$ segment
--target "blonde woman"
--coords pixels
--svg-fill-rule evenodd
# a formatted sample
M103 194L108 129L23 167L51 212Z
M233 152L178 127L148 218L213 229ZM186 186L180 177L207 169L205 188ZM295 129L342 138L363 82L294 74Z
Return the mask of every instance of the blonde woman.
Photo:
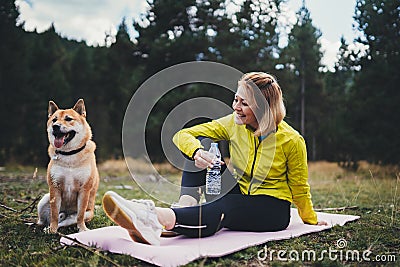
M103 206L106 213L113 221L127 229L133 241L156 245L160 243L160 236L163 229L171 230L189 237L203 237L213 235L223 227L234 230L247 231L277 231L286 229L289 224L291 202L297 206L300 217L305 224L326 225L323 221L319 222L313 208L308 180L307 153L303 137L283 120L286 113L280 86L272 75L261 72L252 72L244 75L238 82L238 87L232 106L235 112L222 118L181 130L172 138L175 144L195 165L196 169L184 169L182 177L181 195L178 203L172 208L155 207L153 202L149 200L128 201L113 192L107 192L103 199ZM206 139L214 141L226 140L229 144L230 159L228 168L223 164L222 193L219 197L206 196L207 203L199 203L205 183L206 168L212 165L212 157L204 146Z

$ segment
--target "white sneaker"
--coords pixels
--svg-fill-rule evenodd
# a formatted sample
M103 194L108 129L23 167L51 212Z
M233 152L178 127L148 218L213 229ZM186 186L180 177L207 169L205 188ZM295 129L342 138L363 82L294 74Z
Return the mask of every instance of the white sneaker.
M105 193L103 200L103 208L107 216L118 225L128 230L129 234L134 241L147 244L156 245L160 245L160 238L163 227L159 222L156 214L154 202L151 200L127 200L111 190Z

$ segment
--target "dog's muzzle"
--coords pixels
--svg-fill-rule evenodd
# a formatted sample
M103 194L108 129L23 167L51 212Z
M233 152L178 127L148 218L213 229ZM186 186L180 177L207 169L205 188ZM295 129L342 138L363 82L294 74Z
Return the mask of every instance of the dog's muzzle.
M55 138L54 142L54 146L57 148L59 148L71 141L75 136L76 132L73 130L67 132L63 132L61 129L60 125L53 125L52 130L53 128L53 135Z

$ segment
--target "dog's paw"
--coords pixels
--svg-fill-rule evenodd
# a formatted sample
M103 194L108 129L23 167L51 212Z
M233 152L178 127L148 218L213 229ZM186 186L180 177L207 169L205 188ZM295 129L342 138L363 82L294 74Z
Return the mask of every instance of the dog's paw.
M55 226L51 224L49 225L51 226L44 228L48 230L46 230L49 234L53 234L57 233L58 227L57 223Z
M89 231L90 229L86 227L82 228L79 228L79 232Z
M48 227L44 227L43 232L46 234L51 234L50 227L51 226L46 226Z
M91 229L89 229L84 225L82 226L78 226L79 233L80 232L82 232L90 230Z

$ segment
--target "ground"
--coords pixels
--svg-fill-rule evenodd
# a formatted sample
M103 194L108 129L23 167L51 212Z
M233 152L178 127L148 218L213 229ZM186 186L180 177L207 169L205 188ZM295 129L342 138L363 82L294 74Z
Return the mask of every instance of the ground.
M337 226L330 230L287 240L270 242L220 258L199 259L187 266L302 266L306 265L331 266L385 265L398 266L400 262L400 217L399 213L400 185L400 173L398 167L384 167L362 163L358 171L346 171L338 167L335 163L321 162L309 163L310 182L315 209L344 214L360 215L361 218L342 227ZM83 246L61 246L59 242L61 235L70 234L76 231L75 227L61 228L58 234L45 234L42 228L33 224L37 219L36 201L48 191L45 176L45 168L13 166L7 166L0 169L0 227L1 231L0 242L0 266L149 266L149 264L125 255L118 255ZM141 190L131 177L123 161L112 160L99 164L101 180L96 202L95 218L86 225L91 229L112 225L111 221L107 219L101 207L101 196L108 190L113 190L128 198L147 198L146 193ZM162 176L179 182L180 172L165 164L155 166ZM150 169L142 162L133 162L135 175L142 177L149 176L149 181L155 178L148 175ZM302 252L315 251L316 259L302 257ZM347 251L360 253L360 262L351 254L346 255ZM167 205L156 200L157 205ZM342 249L337 248L342 244L346 246ZM323 253L335 250L334 254ZM362 253L367 251L363 258ZM280 249L282 254L277 254Z

